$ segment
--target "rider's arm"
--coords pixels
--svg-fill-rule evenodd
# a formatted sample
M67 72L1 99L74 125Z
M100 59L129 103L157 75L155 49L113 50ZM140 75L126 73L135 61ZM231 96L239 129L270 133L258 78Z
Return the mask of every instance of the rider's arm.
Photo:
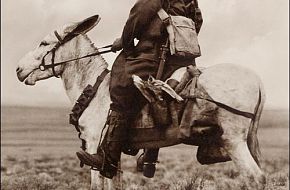
M122 35L122 43L125 53L129 53L134 47L134 38L138 37L146 25L148 25L154 16L156 16L157 12L161 9L162 5L161 0L138 0L131 10L129 16L129 17L124 27Z
M197 1L191 0L186 0L184 1L186 5L187 16L192 19L195 23L197 33L199 33L200 30L202 25L203 21L202 15L200 9L198 7L198 3L197 5L198 1L196 0Z

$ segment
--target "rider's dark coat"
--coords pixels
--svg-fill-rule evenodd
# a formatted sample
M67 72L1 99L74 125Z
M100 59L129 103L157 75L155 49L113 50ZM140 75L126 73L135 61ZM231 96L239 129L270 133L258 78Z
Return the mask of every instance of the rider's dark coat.
M116 59L113 65L111 74L110 91L111 101L112 99L111 109L117 111L129 114L135 114L143 104L145 100L140 96L142 96L133 85L132 74L138 75L140 77L145 81L150 75L155 77L157 73L159 62L160 47L167 37L166 30L157 14L161 7L170 14L173 15L185 16L191 18L192 14L192 9L187 7L183 0L138 0L131 10L129 17L124 27L121 39L123 46L123 50ZM190 65L195 63L194 59L183 59L168 55L162 79L166 79L178 68ZM139 39L138 45L134 45L134 39Z

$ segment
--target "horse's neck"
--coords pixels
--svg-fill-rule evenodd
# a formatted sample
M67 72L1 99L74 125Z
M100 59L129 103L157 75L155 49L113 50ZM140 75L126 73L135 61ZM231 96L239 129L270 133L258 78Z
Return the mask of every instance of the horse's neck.
M108 65L104 59L100 56L95 56L93 57L87 58L67 63L63 67L63 72L61 76L67 94L72 103L74 103L82 92L85 87L89 84L93 85L96 81L96 79L101 73ZM92 53L97 51L97 49L86 35L80 35L77 37L69 44L68 43L68 48L65 48L65 53L67 58L62 58L65 59L79 57Z

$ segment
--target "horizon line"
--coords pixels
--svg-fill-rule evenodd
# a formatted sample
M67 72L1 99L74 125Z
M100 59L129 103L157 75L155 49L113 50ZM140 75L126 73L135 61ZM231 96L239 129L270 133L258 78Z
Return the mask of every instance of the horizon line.
M58 108L69 109L73 107L74 106L66 105L33 105L17 104L6 104L1 103L1 108L6 107L17 107L24 108L22 107L31 108ZM282 110L289 111L289 107L270 106L266 106L265 105L264 110Z

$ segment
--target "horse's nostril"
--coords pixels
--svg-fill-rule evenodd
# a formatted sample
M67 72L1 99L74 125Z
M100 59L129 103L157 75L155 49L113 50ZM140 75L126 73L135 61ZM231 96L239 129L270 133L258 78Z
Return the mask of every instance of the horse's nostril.
M21 71L22 70L18 67L16 70L17 73Z

